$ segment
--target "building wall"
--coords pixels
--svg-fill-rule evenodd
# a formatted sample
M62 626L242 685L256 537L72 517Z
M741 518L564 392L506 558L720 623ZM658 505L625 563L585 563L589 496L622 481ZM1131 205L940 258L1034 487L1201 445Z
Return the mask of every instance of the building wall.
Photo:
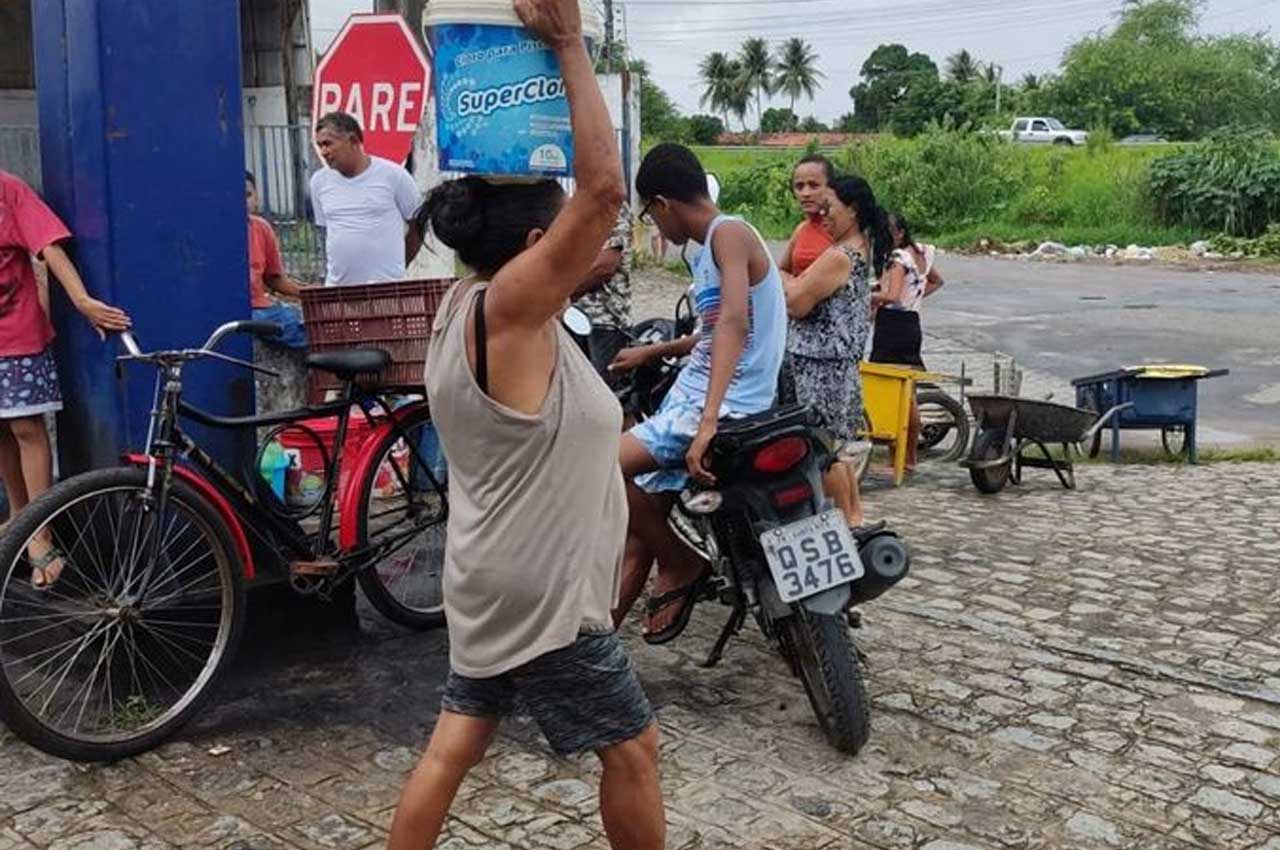
M37 125L37 115L35 91L31 89L0 89L0 126L24 126L33 127Z
M0 40L0 90L13 89L25 90L34 88L34 68L32 30L31 0L0 0L0 32L3 36Z
M0 60L0 126L35 126L37 122L34 89L34 65L30 0L0 0Z

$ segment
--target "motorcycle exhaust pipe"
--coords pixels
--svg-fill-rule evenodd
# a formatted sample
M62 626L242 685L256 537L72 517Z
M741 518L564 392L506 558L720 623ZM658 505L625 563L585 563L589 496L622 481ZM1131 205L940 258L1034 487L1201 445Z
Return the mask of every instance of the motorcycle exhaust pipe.
M908 546L902 539L891 533L875 535L859 547L859 554L865 569L865 576L850 585L851 605L857 605L876 599L907 575L910 565L910 555Z

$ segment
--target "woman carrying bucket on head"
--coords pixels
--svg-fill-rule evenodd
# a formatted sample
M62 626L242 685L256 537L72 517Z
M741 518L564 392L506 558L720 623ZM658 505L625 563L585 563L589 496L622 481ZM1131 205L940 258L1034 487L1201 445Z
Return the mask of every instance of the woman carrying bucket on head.
M444 596L450 642L450 668L440 714L426 751L407 783L390 832L389 850L425 850L434 846L462 780L484 756L503 719L520 701L558 754L594 751L601 760L600 813L610 845L617 850L662 850L665 840L664 809L658 779L658 732L651 708L612 625L627 522L626 493L617 460L622 429L621 406L560 323L560 315L608 236L626 194L613 130L584 41L577 0L514 0L519 21L553 51L563 78L572 120L578 190L568 202L555 180L497 182L471 175L433 189L418 217L475 272L451 289L434 320L427 358L426 388L450 467L450 509L444 569Z

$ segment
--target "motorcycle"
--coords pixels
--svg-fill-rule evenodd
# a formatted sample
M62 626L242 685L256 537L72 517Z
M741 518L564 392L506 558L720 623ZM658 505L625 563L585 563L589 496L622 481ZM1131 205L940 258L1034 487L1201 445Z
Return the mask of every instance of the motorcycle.
M823 732L836 749L855 755L868 740L870 704L862 674L863 656L849 634L862 623L856 607L880 596L908 574L910 559L907 545L883 524L853 532L822 492L823 475L837 459L833 437L819 427L811 408L789 404L741 419L723 421L710 447L709 465L717 483L712 488L693 483L677 499L668 522L677 535L709 564L709 576L695 601L718 601L729 609L729 616L702 666L713 667L750 616L800 679ZM673 357L647 364L633 372L617 391L625 410L639 421L655 413L683 365ZM636 344L662 343L694 331L694 321L687 294L677 308L675 321L654 318L636 325L630 334Z

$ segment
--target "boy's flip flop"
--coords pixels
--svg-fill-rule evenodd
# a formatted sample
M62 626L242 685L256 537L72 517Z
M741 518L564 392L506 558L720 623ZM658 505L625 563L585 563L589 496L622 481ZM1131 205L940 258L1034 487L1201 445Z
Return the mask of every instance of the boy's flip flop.
M671 641L680 636L689 623L692 611L706 587L710 578L710 571L704 573L696 580L690 584L649 599L646 607L647 613L651 617L671 604L679 602L680 608L676 618L666 627L660 630L643 634L642 639L650 645L661 645Z

